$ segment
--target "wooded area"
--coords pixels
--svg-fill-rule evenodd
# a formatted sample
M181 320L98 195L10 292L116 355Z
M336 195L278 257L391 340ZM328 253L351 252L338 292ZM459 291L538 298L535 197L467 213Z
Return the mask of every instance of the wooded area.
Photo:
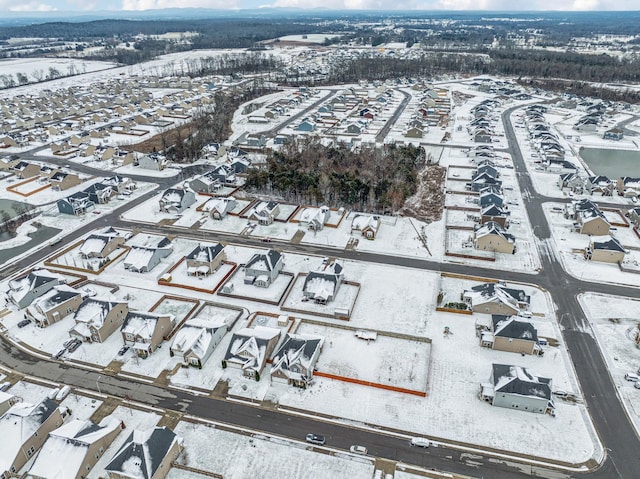
M249 169L246 187L256 193L273 195L292 202L315 205L324 204L380 213L398 210L409 196L415 193L417 186L417 176L425 161L425 153L422 147L386 145L382 148L364 148L354 151L346 146L324 146L317 137L292 142L279 151L272 152L267 160L268 169Z

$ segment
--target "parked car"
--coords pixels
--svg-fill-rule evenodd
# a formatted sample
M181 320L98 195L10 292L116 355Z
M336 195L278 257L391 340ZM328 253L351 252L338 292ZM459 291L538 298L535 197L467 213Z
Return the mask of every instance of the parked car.
M119 351L118 350L118 355L121 356L125 354L129 349L129 346L128 346L124 345L126 346L121 347Z
M626 379L624 380L636 382L640 381L640 376L636 375L638 374L627 372L624 377Z
M82 341L78 339L72 339L72 340L67 348L67 349L69 352L73 352L78 349L78 348L82 343Z
M8 390L12 385L10 382L6 381L2 383L0 383L0 391L3 392Z
M640 381L638 381L634 383L634 387L638 389L640 389Z
M350 448L350 452L354 453L355 454L359 454L366 455L367 453L368 452L366 447L359 445L352 445Z
M25 327L31 323L31 321L27 319L24 319L17 323L17 325L20 329L21 328Z
M52 356L55 359L59 359L65 354L66 350L66 348L64 348L60 350Z
M306 441L313 444L320 445L325 445L326 441L325 437L320 435L314 434L307 434L306 437Z
M429 440L425 438L419 437L414 437L413 439L412 437L410 444L417 447L428 448L429 446Z

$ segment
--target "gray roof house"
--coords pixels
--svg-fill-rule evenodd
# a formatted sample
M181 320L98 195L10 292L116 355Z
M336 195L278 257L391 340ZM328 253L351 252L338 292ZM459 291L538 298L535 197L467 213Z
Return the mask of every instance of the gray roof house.
M58 285L40 297L34 300L30 306L25 310L25 317L33 320L36 325L40 327L46 327L62 319L68 315L75 312L83 301L82 294L78 291L66 285Z
M252 256L245 266L245 275L244 284L252 284L262 287L269 287L273 281L275 281L283 266L283 257L278 251L271 249L264 253L257 253Z
M130 271L137 272L149 272L159 264L162 258L166 257L171 253L172 249L171 241L165 237L160 237L148 236L142 241L137 241L135 237L129 252L123 261L124 268Z
M215 320L198 318L193 318L186 321L174 336L170 349L170 356L182 356L184 364L200 368L204 365L216 347L227 332L227 326L223 322Z
M486 331L481 333L481 345L496 350L526 354L531 354L542 355L543 352L538 342L537 330L532 323L516 316L498 315L491 315L491 331Z
M120 330L125 344L131 345L135 353L142 358L146 358L156 350L162 342L171 332L175 325L175 317L172 315L164 314L164 315L147 312L129 311L126 316Z
M305 279L303 286L303 295L306 300L312 300L319 304L326 304L333 301L344 279L343 268L339 263L335 262L331 264L324 262L319 270L309 272Z
M220 243L213 245L198 245L186 256L187 272L190 275L207 275L211 274L217 270L225 259L224 247Z
M522 290L507 287L505 283L495 283L491 282L478 285L464 291L463 296L464 301L469 305L472 311L483 313L509 315L515 315L529 307L530 303L530 297Z
M52 289L65 281L63 277L57 273L53 273L45 269L39 269L31 271L25 275L16 279L9 281L7 294L7 298L13 303L20 308L24 308L31 304L33 300L43 295Z
M222 198L213 198L207 201L202 208L203 211L208 212L211 219L217 220L221 220L224 218L232 211L236 208L237 203L234 197L230 197Z
M515 409L543 414L548 413L553 415L555 407L552 398L551 379L537 376L524 367L500 364L492 364L491 384L482 384L482 397L494 406Z
M144 431L134 430L105 468L109 479L164 479L170 470L171 464L183 450L182 440L173 431L166 427L155 427Z
M120 328L128 312L128 303L124 302L103 300L94 298L86 298L75 312L74 317L75 324L69 332L70 336L75 337L88 342L102 342L108 338L115 330Z
M164 192L159 201L159 208L161 212L171 213L174 214L182 212L196 202L195 194L190 190L174 188L170 188Z
M273 357L272 365L270 373L273 380L282 382L299 387L306 388L310 383L313 376L313 372L324 342L323 338L304 335L292 334L287 333L283 343Z
M2 437L2 447L0 447L0 479L8 479L11 474L16 474L35 454L41 447L50 431L60 426L68 415L67 409L59 407L57 403L50 399L46 398L35 405L25 401L16 403L0 417L0 437Z
M28 473L30 478L51 478L80 479L86 477L88 472L92 469L120 432L123 426L122 422L112 417L104 419L99 425L88 420L74 419L50 432Z
M280 338L281 330L263 326L257 326L254 328L243 328L234 333L232 337L222 364L241 369L245 377L254 378L258 379L268 359L275 348Z
M138 166L141 168L153 170L158 171L162 171L167 167L169 163L166 157L159 153L154 152L149 154L140 156L138 159Z
M280 209L279 207L279 203L275 201L260 201L255 207L251 213L248 218L251 221L256 221L262 225L268 225L272 224L279 213Z

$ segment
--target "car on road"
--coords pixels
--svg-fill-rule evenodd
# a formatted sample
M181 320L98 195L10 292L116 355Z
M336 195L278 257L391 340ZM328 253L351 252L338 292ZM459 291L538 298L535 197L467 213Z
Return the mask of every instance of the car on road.
M359 445L352 445L350 448L350 452L356 454L366 455L368 451L366 447Z
M63 356L66 351L66 348L64 348L60 350L52 356L55 359L59 359Z
M124 345L118 352L118 355L121 356L125 354L129 349L129 346Z
M410 445L418 447L427 448L429 447L429 440L425 438L421 437L413 437L410 442Z
M20 329L21 328L25 327L31 323L31 321L27 319L24 319L17 323L17 325Z
M68 346L67 349L69 352L73 352L78 349L78 348L82 343L82 341L78 339L73 339Z
M307 434L306 437L306 441L309 443L317 445L325 445L326 441L325 437L320 435L314 434Z
M640 381L640 376L634 373L629 372L625 374L624 378L628 381L636 382Z

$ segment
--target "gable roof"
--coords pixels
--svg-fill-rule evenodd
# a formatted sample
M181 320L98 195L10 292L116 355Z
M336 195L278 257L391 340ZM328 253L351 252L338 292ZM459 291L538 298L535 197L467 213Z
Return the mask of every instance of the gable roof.
M278 262L281 260L282 256L278 251L271 249L264 253L257 253L252 256L245 266L245 269L249 268L258 270L263 271L273 271Z
M205 245L199 244L185 257L189 260L191 260L210 263L212 261L222 252L224 247L220 243L213 245Z
M312 362L316 358L318 349L322 347L324 339L319 337L312 337L301 335L287 333L284 342L275 354L272 363L271 374L279 371L283 373L288 377L293 377L297 375L292 371L292 367L298 364L303 371L312 372L313 365Z
M551 400L551 379L537 376L529 372L526 368L518 366L499 364L493 364L493 380L495 391L522 396L527 396Z
M495 336L533 341L537 343L537 331L531 322L521 320L514 317L510 317L502 315L492 315L493 330Z
M42 447L29 471L29 475L46 478L74 479L80 472L90 446L116 430L120 427L120 422L114 418L107 418L99 425L88 420L74 419L51 432Z
M175 442L179 440L175 433L166 427L156 427L145 431L134 430L109 463L104 470L135 479L151 479Z
M489 235L496 235L502 238L506 241L511 243L515 242L515 237L507 232L499 223L493 221L489 221L482 225L477 225L475 230L475 234L476 238L483 237Z

